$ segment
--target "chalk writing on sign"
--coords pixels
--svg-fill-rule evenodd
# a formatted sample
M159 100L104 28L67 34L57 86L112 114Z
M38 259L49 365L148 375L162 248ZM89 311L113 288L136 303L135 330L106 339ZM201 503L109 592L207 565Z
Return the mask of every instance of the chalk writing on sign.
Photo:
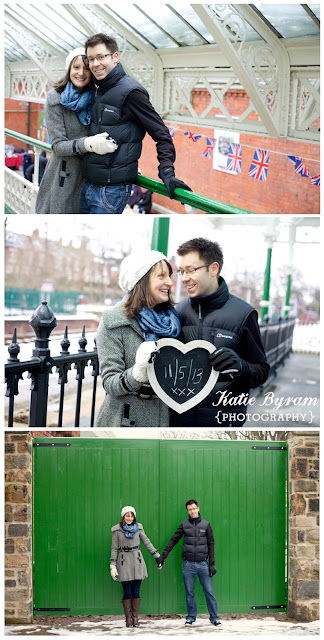
M202 367L196 368L192 357L187 365L181 365L178 358L175 358L173 364L170 363L164 367L164 375L165 379L172 379L172 390L175 395L185 395L188 397L195 394L202 380L204 370ZM181 388L176 384L181 382Z
M184 344L174 339L158 339L158 351L153 362L148 367L148 374L150 383L156 394L169 406L175 409L178 413L182 413L198 403L212 390L216 382L218 374L212 367L209 360L210 353L215 350L215 346L206 341L199 340Z

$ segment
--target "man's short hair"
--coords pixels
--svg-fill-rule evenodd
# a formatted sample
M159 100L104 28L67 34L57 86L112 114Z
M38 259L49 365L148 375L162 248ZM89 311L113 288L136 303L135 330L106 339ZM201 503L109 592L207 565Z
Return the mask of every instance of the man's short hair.
M177 250L177 254L180 256L184 256L191 252L198 252L200 259L207 263L211 263L216 262L219 264L219 274L223 266L223 254L222 250L220 246L217 242L213 242L204 238L200 237L184 242Z
M191 499L187 501L185 506L187 510L187 507L192 504L196 504L198 507L199 505L197 501L198 500L193 499Z
M93 47L99 44L103 44L108 48L111 54L119 51L117 42L114 38L107 35L103 33L98 33L88 38L85 44L85 48L86 52L88 47Z

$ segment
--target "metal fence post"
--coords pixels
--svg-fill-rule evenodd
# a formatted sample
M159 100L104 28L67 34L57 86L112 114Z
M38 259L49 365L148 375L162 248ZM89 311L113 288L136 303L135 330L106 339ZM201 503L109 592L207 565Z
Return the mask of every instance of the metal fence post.
M50 355L49 342L49 337L52 331L57 325L56 319L52 310L44 300L39 307L35 310L29 323L32 327L36 335L35 346L32 353L33 357L38 357L41 361L41 370L36 372L31 372L29 375L32 381L31 386L31 397L29 417L29 426L36 427L46 427L49 374L53 365L53 361Z
M18 384L22 377L22 373L17 374L9 375L5 378L5 382L7 382L6 396L9 397L8 420L8 427L13 427L14 411L14 398L19 394L18 388ZM20 351L20 348L17 342L17 331L15 327L14 331L12 341L8 348L9 353L10 357L9 356L8 362L19 362L18 356Z

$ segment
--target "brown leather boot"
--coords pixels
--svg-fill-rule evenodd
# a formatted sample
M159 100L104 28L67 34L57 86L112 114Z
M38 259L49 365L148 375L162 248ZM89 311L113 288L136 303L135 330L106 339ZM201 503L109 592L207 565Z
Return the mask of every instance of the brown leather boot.
M128 600L122 600L126 621L126 627L132 627L133 625L132 612L132 603L131 599L126 599Z
M132 615L133 621L133 625L134 627L138 627L139 625L138 616L140 605L141 598L132 598L132 609L133 613Z

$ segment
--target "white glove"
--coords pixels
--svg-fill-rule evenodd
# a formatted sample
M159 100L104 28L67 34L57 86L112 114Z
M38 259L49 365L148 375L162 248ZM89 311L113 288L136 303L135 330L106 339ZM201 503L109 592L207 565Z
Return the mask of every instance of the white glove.
M134 367L132 372L134 377L136 381L141 382L146 382L148 379L147 370L147 366L151 357L152 353L158 349L156 342L152 341L146 341L141 344L137 350Z
M113 580L117 580L118 576L118 574L117 569L115 565L111 564L110 566L110 570L111 576L113 579Z
M85 147L88 152L93 152L102 155L109 153L112 153L116 151L118 147L117 143L112 139L108 139L108 132L104 132L99 134L85 138L84 143Z

